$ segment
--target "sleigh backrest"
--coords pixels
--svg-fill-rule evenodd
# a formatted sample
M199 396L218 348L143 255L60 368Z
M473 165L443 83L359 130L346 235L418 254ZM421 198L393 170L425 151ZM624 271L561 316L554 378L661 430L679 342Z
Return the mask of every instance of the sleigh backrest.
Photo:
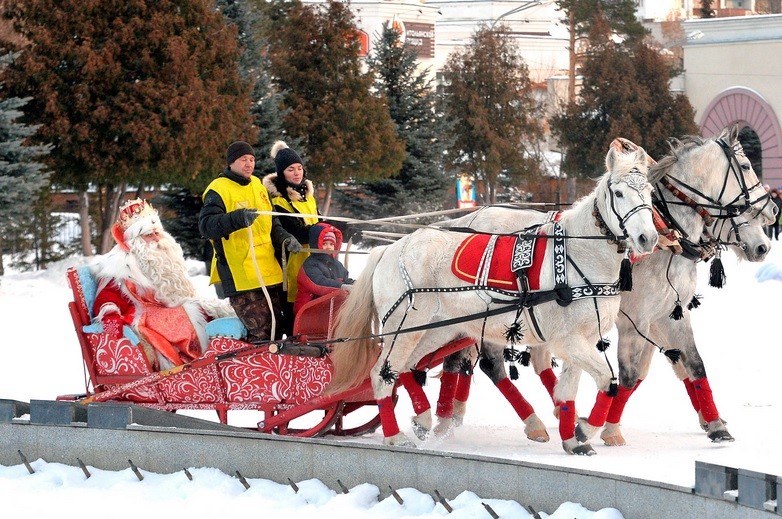
M300 309L295 318L293 334L296 336L301 336L307 340L316 340L331 339L337 311L347 296L347 292L342 290L336 290L323 296L317 298L307 303Z
M90 324L92 316L92 306L96 297L97 285L87 266L82 266L75 268L69 268L67 272L68 282L73 293L74 301L78 315L80 324L83 326Z

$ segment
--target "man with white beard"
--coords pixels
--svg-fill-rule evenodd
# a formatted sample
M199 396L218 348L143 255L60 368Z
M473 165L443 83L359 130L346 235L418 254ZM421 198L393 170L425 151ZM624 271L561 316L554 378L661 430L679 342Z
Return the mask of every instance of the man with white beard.
M90 266L98 284L96 299L93 306L96 321L102 322L105 332L116 338L121 338L123 325L129 325L140 338L142 347L153 370L166 369L192 360L202 355L208 344L205 328L206 322L214 318L236 315L227 300L199 298L189 277L181 248L170 234L164 230L157 212L145 200L137 199L126 202L121 208L119 216L111 231L118 245Z

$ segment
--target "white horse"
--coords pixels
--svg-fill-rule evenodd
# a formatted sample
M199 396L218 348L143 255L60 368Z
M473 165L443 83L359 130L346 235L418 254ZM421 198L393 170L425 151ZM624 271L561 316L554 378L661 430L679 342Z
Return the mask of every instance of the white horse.
M634 267L634 291L623 294L617 325L620 387L611 407L601 437L607 445L625 445L619 422L628 398L647 375L654 351L675 352L674 359L680 356L681 361L672 363L676 375L683 381L702 426L712 442L733 441L715 405L704 365L696 346L691 323L690 308L696 292L696 263L712 260L712 285L722 286L722 274L719 270L719 251L726 245L736 251L739 257L754 262L763 261L772 246L762 227L776 220L777 209L760 183L738 140L738 125L724 130L717 139L686 138L675 146L670 154L650 170L650 180L656 183L657 207L666 211L669 226L681 232L686 253L676 254L669 250L656 251ZM599 427L595 424L581 423L577 435L590 438Z
M615 141L606 157L606 171L594 191L554 221L545 224L533 247L541 250L545 258L536 266L536 287L524 286L515 291L498 289L491 285L492 246L498 245L498 236L488 236L481 263L471 282L454 274L455 255L465 253L461 243L479 236L438 229L423 229L406 236L391 245L375 249L339 313L334 335L347 342L330 354L334 367L333 381L325 392L332 394L357 386L370 374L379 408L386 445L413 445L399 429L393 410L392 392L399 374L409 371L417 361L457 337L471 337L486 345L505 345L509 337L524 339L524 344L546 344L564 363L556 394L560 407L560 433L566 453L593 454L592 446L575 438L574 402L581 370L589 372L603 396L617 389L610 369L595 347L613 326L619 307L619 274L623 256L617 249L626 244L638 254L649 254L658 243L651 210L651 187L647 181L647 155L642 149L626 154ZM519 265L532 258L526 241L514 250L514 258ZM382 323L383 347L378 353L377 344L378 321ZM542 423L527 423L528 428L543 427ZM528 419L535 414L529 408Z
M647 374L655 347L666 352L678 377L683 380L702 425L713 441L733 441L717 412L701 358L695 344L690 321L690 303L694 301L696 278L696 262L709 259L723 247L730 246L749 261L762 261L770 249L770 243L762 227L775 218L776 208L768 199L737 140L738 127L727 128L714 141L688 136L674 147L671 153L649 171L649 178L656 186L656 205L666 216L666 225L681 235L686 254L665 249L648 256L634 267L633 290L622 294L618 320L620 385L618 395L613 399L601 437L607 445L625 445L618 423L624 406L634 389ZM469 215L440 224L450 227L463 227L478 231L492 229L496 232L516 232L514 215L520 210L501 206L487 206ZM543 348L535 348L531 357L533 366L552 396L556 378L551 368L550 354ZM453 415L441 417L437 429L443 432L462 420L467 396L462 396ZM588 421L579 423L577 435L584 442L601 424ZM457 355L445 361L444 369L454 370L465 363ZM506 376L503 365L501 370L488 374L494 382ZM622 140L628 151L636 147L631 142ZM450 409L452 404L438 402L438 408ZM474 357L475 351L469 350L460 355Z

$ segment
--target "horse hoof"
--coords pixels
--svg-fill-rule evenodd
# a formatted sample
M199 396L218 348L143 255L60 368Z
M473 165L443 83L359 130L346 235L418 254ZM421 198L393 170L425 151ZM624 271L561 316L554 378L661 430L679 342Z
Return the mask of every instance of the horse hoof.
M593 447L588 443L582 443L578 441L575 437L569 439L562 442L563 448L567 454L591 456L597 454Z
M598 428L589 424L586 418L580 417L576 425L575 432L576 439L580 442L583 443L587 442L593 437Z
M543 430L531 431L528 433L526 433L527 438L533 441L542 443L549 442L550 438L546 430L544 428Z
M707 436L711 441L716 443L725 442L733 442L735 439L728 431L725 427L723 421L719 419L713 421L708 423L708 432Z
M533 413L524 420L525 425L524 432L528 439L538 442L547 442L550 438L542 421Z
M432 427L431 411L428 410L418 415L413 417L411 421L412 428L414 433L418 439L423 441L427 438Z
M622 446L626 445L626 441L621 434L613 436L600 436L606 446Z
M440 418L435 426L433 430L434 436L438 438L445 438L453 436L455 424L454 418L448 418Z
M699 423L702 429L707 432L709 431L709 423L703 418L702 413L698 410L698 415ZM724 420L720 417L719 420L723 425L727 425L728 422Z
M623 446L627 444L621 432L620 424L607 423L600 436L606 446Z
M383 444L388 446L416 448L416 444L410 440L407 436L400 432L393 436L383 438Z

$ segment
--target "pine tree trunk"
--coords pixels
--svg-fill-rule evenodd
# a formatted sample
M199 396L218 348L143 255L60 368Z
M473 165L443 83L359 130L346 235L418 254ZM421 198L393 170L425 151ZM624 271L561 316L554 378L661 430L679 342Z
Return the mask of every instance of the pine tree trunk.
M117 188L110 186L106 187L106 195L105 204L102 217L101 234L101 254L107 253L113 246L113 237L111 233L111 229L118 215L122 196L126 189L126 185L123 181Z
M575 202L577 193L577 183L576 178L570 176L567 180L567 203L572 205Z
M330 210L330 205L332 200L333 190L333 184L329 182L326 189L326 193L322 209L321 210L321 214L325 216L329 214Z
M568 83L568 103L574 103L576 97L575 93L576 61L576 47L575 49L576 39L575 16L571 7L571 9L568 15L569 29L569 60Z
M0 276L1 278L4 274L3 254L3 251L2 242L0 242Z
M85 190L78 193L78 209L81 232L81 240L82 254L85 256L93 256L93 250L91 242L90 220L89 211L89 201L88 194Z

